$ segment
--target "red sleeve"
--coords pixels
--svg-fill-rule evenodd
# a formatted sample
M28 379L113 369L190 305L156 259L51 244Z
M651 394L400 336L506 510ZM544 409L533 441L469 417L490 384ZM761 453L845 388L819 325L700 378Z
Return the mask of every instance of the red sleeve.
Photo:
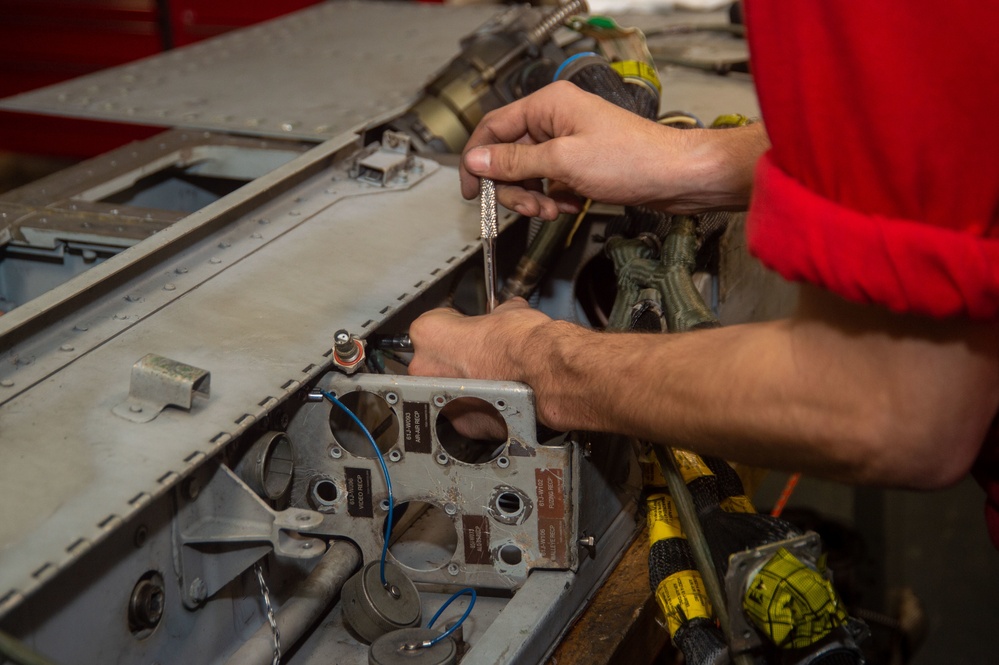
M995 74L999 69L999 3L954 0L942 16L938 5L921 0L872 0L868 2L749 0L746 7L754 76L773 149L758 164L748 227L750 249L766 264L787 278L815 283L854 301L879 303L893 310L938 316L964 315L979 319L999 319L999 95Z

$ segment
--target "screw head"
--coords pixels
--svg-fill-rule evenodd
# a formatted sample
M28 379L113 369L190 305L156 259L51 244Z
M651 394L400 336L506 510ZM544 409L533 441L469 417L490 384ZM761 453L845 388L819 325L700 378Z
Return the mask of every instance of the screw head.
M165 602L165 590L157 574L153 579L145 579L140 581L133 590L129 604L129 623L133 630L149 630L155 628L161 620L164 612Z

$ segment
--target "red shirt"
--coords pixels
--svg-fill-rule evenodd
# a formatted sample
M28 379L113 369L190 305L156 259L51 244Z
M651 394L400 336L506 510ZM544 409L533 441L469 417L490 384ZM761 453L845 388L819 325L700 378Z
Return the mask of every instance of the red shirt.
M924 0L808 1L749 0L746 9L753 70L765 122L773 147L759 162L747 230L750 250L787 279L812 282L855 302L880 304L896 312L999 320L999 85L994 78L999 70L999 3L976 0L954 0L940 13L941 5ZM978 473L989 495L987 511L994 543L999 544L999 442L994 434L984 446Z

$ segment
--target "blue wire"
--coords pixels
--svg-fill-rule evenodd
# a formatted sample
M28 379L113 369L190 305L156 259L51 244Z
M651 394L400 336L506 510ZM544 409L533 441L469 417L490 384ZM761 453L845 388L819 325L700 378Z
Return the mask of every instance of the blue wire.
M471 600L469 605L459 620L446 631L426 644L427 649L428 648L448 637L456 630L460 627L469 615L476 601L477 596L475 588L467 587L455 593L440 607L427 624L427 628L430 629L441 614L455 599L462 595L471 593Z
M385 573L385 566L387 557L388 545L390 540L394 507L394 495L388 469L383 456L377 444L369 431L361 421L351 410L328 391L321 390L322 395L332 403L340 408L360 429L366 437L374 450L381 467L386 483L388 495L388 515L386 521L384 540L380 562L380 579L383 586L388 589Z
M600 58L603 56L591 51L589 52L584 52L578 53L568 58L559 65L553 77L553 81L559 81L561 75L568 65L577 60L587 57L596 57Z

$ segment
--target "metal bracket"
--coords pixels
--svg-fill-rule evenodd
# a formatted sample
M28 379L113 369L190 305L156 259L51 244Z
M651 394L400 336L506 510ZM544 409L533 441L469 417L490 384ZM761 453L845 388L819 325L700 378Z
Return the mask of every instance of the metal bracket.
M408 135L390 130L383 133L381 144L375 146L375 150L360 159L357 165L357 180L367 182L385 187L398 178L405 181L407 177L405 171L412 167L415 159L410 155L411 140Z
M321 556L325 551L324 540L302 536L299 532L312 530L322 523L323 515L310 510L292 508L275 512L226 466L217 465L207 483L201 486L201 476L192 476L179 490L179 509L176 524L175 548L179 550L181 569L181 592L184 605L194 609L262 557L272 551L278 558L306 560Z
M742 599L749 583L779 549L786 549L797 558L815 567L822 551L820 536L814 532L809 532L804 535L736 553L730 556L728 568L725 578L725 587L732 638L730 647L733 653L743 653L764 644L761 636L742 610Z
M137 423L144 423L155 419L166 406L176 406L189 411L192 408L196 395L207 399L210 393L210 372L173 360L153 354L147 354L132 366L128 399L113 407L112 412L127 420Z

